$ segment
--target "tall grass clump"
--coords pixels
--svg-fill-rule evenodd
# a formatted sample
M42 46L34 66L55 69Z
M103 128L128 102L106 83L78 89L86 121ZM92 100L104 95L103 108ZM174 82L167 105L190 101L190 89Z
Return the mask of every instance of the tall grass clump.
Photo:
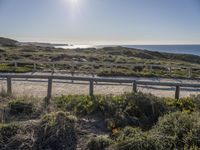
M75 117L69 116L66 113L62 112L53 112L49 114L48 114L43 117L37 133L37 139L35 143L35 149L42 149L67 150L75 150L76 148L77 141L76 132L74 128L75 121L76 121Z

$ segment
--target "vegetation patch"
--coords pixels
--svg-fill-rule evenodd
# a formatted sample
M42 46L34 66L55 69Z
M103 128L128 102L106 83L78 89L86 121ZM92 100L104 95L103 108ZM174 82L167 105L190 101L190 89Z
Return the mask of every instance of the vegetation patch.
M156 132L159 138L161 135L163 136L160 141L160 143L163 148L163 149L168 147L169 149L171 146L171 149L188 149L196 147L200 148L200 140L199 142L200 136L200 123L199 112L192 113L190 114L183 112L173 112L175 113L170 113L160 118L158 122L155 126L152 131Z
M17 134L19 127L17 125L11 124L0 124L0 149L5 149L7 144L10 142L11 138L15 136Z
M18 99L10 101L8 105L9 105L10 110L10 114L13 115L17 115L24 114L28 115L32 113L33 113L34 109L34 107L32 103L27 101L23 99Z
M133 125L137 126L146 127L153 125L157 120L160 115L165 111L165 107L164 106L159 100L159 99L151 95L148 95L140 93L135 94L133 93L128 93L118 96L97 96L93 97L85 96L68 96L56 97L54 100L56 106L62 110L67 111L71 111L77 114L86 115L90 114L99 113L103 114L106 123L108 128L111 129L128 125Z
M41 122L40 127L37 134L37 140L35 144L35 148L38 149L48 149L61 150L59 149L66 150L75 150L76 148L77 140L76 136L76 132L74 128L74 124L75 122L74 117L70 116L63 112L55 112L57 113L52 113L44 116Z
M15 73L21 73L32 72L32 69L28 67L23 66L25 67L16 67L4 64L0 64L0 72L4 72Z
M192 150L200 148L199 135L200 137L200 124L199 113L192 113L190 114L182 112L175 112L173 113L167 114L159 119L158 123L151 130L147 131L142 131L141 129L137 128L130 127L126 127L121 130L115 132L111 137L115 142L112 147L114 147L114 149L123 150L128 150L132 149L137 150L158 150L156 149L163 150L170 150L175 149L179 150L186 149Z
M9 101L7 105L8 109L8 113L4 115L7 115L8 122L10 120L16 120L32 119L36 118L41 115L42 107L42 106L38 105L42 102L38 102L37 99L34 99L34 103L33 100L30 98L23 97L21 98L13 99Z
M54 98L49 106L43 110L40 116L39 115L34 118L29 117L35 114L35 109L37 101L33 103L31 99L25 98L18 98L3 105L9 106L9 122L11 124L0 124L0 149L28 149L39 150L37 149L73 150L84 147L89 150L102 150L106 149L115 150L169 150L181 150L185 149L192 150L200 149L200 96L191 96L187 98L182 98L178 100L167 98L159 98L149 94L137 93L127 93L116 96L109 95L105 96L99 95L93 97L80 95L70 96L63 96ZM26 119L14 119L20 117L25 118L27 115ZM14 120L16 124L12 124Z
M87 149L90 150L104 150L112 144L112 140L108 137L106 136L97 136L99 137L91 138L87 145Z
M186 112L190 113L189 112L199 111L200 109L200 97L198 96L192 96L190 97L182 98L178 100L175 100L171 98L164 98L163 103L164 101L165 106L169 108L169 111L175 111L179 110L178 111Z

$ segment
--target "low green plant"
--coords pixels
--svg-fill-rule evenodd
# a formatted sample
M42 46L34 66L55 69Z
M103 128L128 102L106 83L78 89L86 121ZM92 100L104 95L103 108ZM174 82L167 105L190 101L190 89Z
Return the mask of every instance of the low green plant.
M94 137L90 139L87 145L87 149L90 150L104 150L112 144L112 141L109 137L105 136L97 136L99 137Z
M128 127L130 128L125 128L118 133L118 137L116 137L117 142L116 143L113 147L117 150L150 150L156 150L156 146L153 141L148 134L149 133L143 132L139 129L135 128Z
M173 108L174 108L174 111L179 110L185 112L189 112L187 113L195 111L197 108L197 101L194 100L194 97L185 97L187 98L183 98L176 100L177 99L168 98L164 98L164 102L166 106Z
M97 113L101 113L104 117L108 128L110 129L128 125L145 126L151 126L156 122L158 118L165 110L164 106L160 101L160 99L159 99L154 96L146 94L138 93L127 93L122 95L116 96L96 96L92 97L86 96L66 96L56 97L54 100L56 106L62 110L75 112L77 114L85 115Z
M197 112L191 113L189 114L185 112L173 112L175 113L170 113L160 118L158 122L152 131L158 135L157 138L162 147L165 148L169 147L170 144L172 149L182 149L185 147L188 149L192 148L195 146L200 147L200 140L199 142L200 136L200 121L199 116L200 114Z
M114 149L123 150L128 150L132 149L137 150L158 150L156 149L163 150L180 150L185 149L189 150L198 149L200 148L200 121L199 116L200 114L197 112L190 113L182 112L174 112L165 115L161 117L160 118L157 124L150 130L146 131L142 131L141 129L137 128L130 127L126 127L122 129L119 129L114 132L111 137L114 141L115 144L113 145Z
M29 115L34 112L34 107L32 103L27 100L23 99L14 99L16 100L11 100L8 104L8 105L10 109L10 114L13 115L17 115L22 114Z
M35 149L66 149L75 150L76 148L77 137L76 136L76 132L74 128L75 119L76 118L71 116L69 117L67 113L61 112L53 112L49 114L48 114L43 117L41 122L40 127L37 133L37 139L35 143Z
M28 67L24 66L16 67L4 64L0 64L0 72L9 72L13 73L11 72L17 73L21 73L32 72L32 69Z
M6 144L8 143L11 138L17 134L19 127L17 125L13 124L0 124L0 149L4 149Z
M94 106L95 108L94 104L95 105L93 100L92 100L93 98L89 96L84 96L80 95L74 96L71 95L67 96L61 95L63 96L54 98L54 101L57 107L63 110L68 111L72 111L79 114L88 114L92 113L95 109Z

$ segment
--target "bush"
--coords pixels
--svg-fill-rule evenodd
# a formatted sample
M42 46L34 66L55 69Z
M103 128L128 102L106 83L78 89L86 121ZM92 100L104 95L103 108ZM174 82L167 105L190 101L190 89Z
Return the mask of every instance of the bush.
M113 149L122 150L153 150L155 149L155 145L154 145L152 140L148 135L146 132L142 132L140 129L136 128L127 127L122 130L118 132L113 135L115 139L117 142L118 143L113 146L115 148Z
M32 113L33 113L34 109L34 107L32 103L27 101L23 99L18 99L10 101L8 105L9 105L10 110L10 114L13 115L18 115L22 114L29 115Z
M103 150L109 146L110 144L111 146L112 140L105 136L98 136L100 137L91 138L87 145L87 149L90 150Z
M0 72L5 72L9 73L7 72L14 73L12 72L17 73L23 73L32 72L32 69L28 67L25 66L21 67L16 67L3 64L0 64Z
M200 136L200 121L199 116L200 114L196 112L197 113L192 113L190 114L182 112L174 112L176 113L172 113L165 115L166 116L160 118L159 121L153 130L158 133L156 134L159 135L163 135L163 139L168 142L164 143L163 144L163 140L160 140L160 142L165 148L168 147L169 144L174 146L172 147L174 148L181 149L186 148L188 149L194 146L196 146L200 147L200 140L199 142ZM167 145L163 145L166 144L167 143Z
M190 114L183 112L175 112L166 115L160 118L157 124L150 130L145 132L138 128L126 127L113 133L112 138L117 144L113 145L114 149L125 150L133 149L136 150L158 150L156 149L163 150L168 150L175 149L179 150L186 149L196 149L200 148L200 124L199 113L190 113Z
M52 113L44 116L41 123L40 127L37 134L37 140L35 144L35 149L42 149L65 150L75 150L76 148L76 141L77 143L76 133L74 127L74 117L70 116L63 112L55 112L57 113Z
M157 120L159 116L163 114L165 112L165 108L163 104L159 101L161 100L149 94L136 93L138 94L131 93L127 93L120 96L114 96L109 99L105 100L104 104L100 104L103 106L104 113L107 117L106 122L108 123L108 127L112 129L113 128L123 127L129 125L136 126L140 126L145 128L147 127L148 128L152 126Z
M139 128L134 128L130 126L128 126L124 128L120 130L120 129L115 131L114 133L113 131L112 138L113 139L115 139L113 140L120 142L118 141L123 141L133 137L142 133L142 130Z
M119 96L97 96L93 97L85 96L64 96L55 98L54 101L57 107L67 111L72 111L79 114L83 114L88 115L86 114L102 113L106 120L105 120L108 125L108 128L112 129L113 128L121 127L129 125L133 125L137 126L148 127L152 126L157 120L160 115L162 115L165 110L164 106L160 100L154 96L148 94L136 93L138 94L131 93L127 93Z
M0 127L0 149L4 149L9 142L10 142L11 138L17 134L19 127L17 125L11 124L1 124Z
M178 109L179 111L188 112L192 112L196 110L198 106L197 105L197 100L193 100L196 98L192 97L188 97L186 98L182 98L178 100L173 99L169 98L165 98L164 101L165 105L170 107L170 109L176 111Z
M79 114L88 114L92 113L95 109L94 106L95 108L94 104L95 106L94 100L93 102L92 97L88 96L80 96L82 95L72 96L73 95L66 96L62 95L61 97L56 97L54 100L55 103L57 107L65 111L72 111Z

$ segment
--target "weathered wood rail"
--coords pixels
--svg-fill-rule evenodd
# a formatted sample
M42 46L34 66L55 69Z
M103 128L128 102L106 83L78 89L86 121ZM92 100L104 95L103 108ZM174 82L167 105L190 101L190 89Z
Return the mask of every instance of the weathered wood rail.
M46 79L46 80L48 83L47 91L47 95L46 97L47 99L51 99L52 95L52 90L53 80L64 80L83 81L87 81L89 84L89 95L92 96L94 95L94 84L95 82L102 83L128 83L132 84L133 88L133 92L137 92L137 87L138 85L157 86L166 86L175 87L175 99L179 99L180 97L180 93L181 87L200 88L200 84L179 83L173 82L162 82L144 81L140 81L128 79L109 78L103 78L87 77L83 77L65 76L47 75L24 75L16 74L18 75L6 74L1 74L0 77L7 80L7 94L10 95L12 94L12 79Z

